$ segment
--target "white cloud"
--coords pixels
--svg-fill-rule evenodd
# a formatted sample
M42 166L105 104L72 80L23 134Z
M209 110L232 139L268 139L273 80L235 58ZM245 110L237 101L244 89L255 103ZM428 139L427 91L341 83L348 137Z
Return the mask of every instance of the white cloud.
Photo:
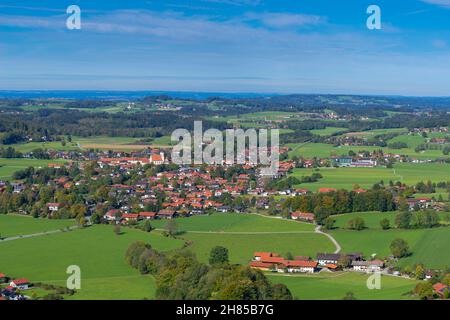
M423 2L427 3L441 6L450 8L450 0L420 0Z
M280 28L289 27L299 27L309 25L315 25L322 24L326 22L326 18L321 16L313 15L301 14L279 13L272 13L252 14L252 13L247 15L248 19L258 20L268 27Z

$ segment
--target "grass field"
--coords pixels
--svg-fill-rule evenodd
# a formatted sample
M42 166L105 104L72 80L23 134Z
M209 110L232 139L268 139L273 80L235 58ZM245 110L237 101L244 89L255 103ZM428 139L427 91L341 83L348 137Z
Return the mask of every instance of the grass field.
M330 144L318 143L296 144L295 143L285 145L293 149L288 153L291 158L295 156L299 157L310 158L316 157L321 158L326 158L332 156L348 155L349 151L359 152L360 151L366 151L383 150L384 153L388 153L405 155L421 160L425 159L448 158L449 156L444 156L441 150L427 150L417 153L414 148L398 149L391 149L386 147L366 146L343 146L335 147Z
M342 247L343 252L362 252L366 257L376 253L378 257L384 257L390 255L390 243L397 238L402 238L408 242L412 254L409 258L400 259L399 265L412 265L416 263L422 263L431 268L443 268L450 265L450 252L447 247L450 242L450 229L446 227L431 229L405 230L392 229L384 231L378 230L351 231L349 230L336 230L329 232L339 243Z
M244 214L214 214L210 216L199 216L176 219L178 229L186 232L179 236L184 239L192 241L189 250L195 252L200 261L207 262L210 250L215 246L223 246L229 249L231 263L247 264L252 259L254 251L272 251L281 254L291 252L295 255L308 255L315 256L318 251L327 251L334 252L335 248L331 241L323 235L314 233L314 225L287 220L267 218L256 215ZM158 228L163 228L167 221L152 221L152 225Z
M186 218L180 218L175 220L180 231L223 232L275 232L298 231L314 231L314 225L305 223L301 223L289 220L275 219L267 218L256 215L244 214L231 214L215 214L208 216L197 216ZM164 228L168 221L163 220L156 220L151 223L155 228Z
M77 150L79 149L76 143L75 142L69 143L68 141L64 147L61 143L61 142L56 141L54 142L32 142L16 144L9 145L5 146L0 144L0 147L6 148L7 147L11 147L20 152L25 153L31 152L36 149L51 150L62 151L66 151Z
M13 173L17 171L25 169L29 167L33 167L38 168L43 167L47 167L49 163L62 163L65 161L55 160L48 160L26 159L8 159L0 158L0 180L11 180Z
M413 280L389 276L382 276L381 281L381 290L368 290L366 283L369 275L357 273L340 273L330 274L322 273L318 275L288 276L290 277L273 275L269 276L272 282L286 284L291 291L293 296L301 300L339 300L343 298L347 292L352 291L358 300L394 300L413 299L407 293L411 291L418 282Z
M3 273L16 277L25 277L35 282L41 282L65 285L67 277L66 268L71 265L77 265L81 268L82 288L71 299L139 299L154 297L155 286L152 277L141 275L126 264L124 257L125 252L130 243L139 240L148 242L155 248L163 251L175 249L182 246L182 241L163 237L158 232L147 233L137 230L123 228L123 235L114 234L112 226L102 225L97 225L84 229L33 238L16 240L8 242L0 243L0 265Z
M391 180L394 182L399 181L410 185L422 181L430 180L433 182L438 182L450 180L450 164L419 164L406 163L402 164L396 164L393 169L389 169L380 167L370 168L321 168L319 172L324 176L316 183L306 183L299 185L312 191L316 191L320 188L328 187L333 188L339 188L351 190L356 183L363 188L369 188L382 180L387 184ZM311 175L315 169L294 169L292 176L298 177Z
M251 261L254 252L261 251L276 252L283 255L290 251L294 256L306 255L316 257L317 252L334 252L335 248L329 239L323 235L313 233L283 234L270 233L262 234L236 234L218 233L214 234L200 233L188 233L182 235L182 238L193 241L190 250L195 253L200 261L207 262L209 257L210 250L215 246L223 246L229 249L230 262L234 263L247 264Z
M24 235L37 233L56 230L59 230L66 227L75 225L75 220L64 220L36 219L28 216L8 215L0 214L0 234L3 238L7 237Z
M395 227L395 222L396 212L360 212L358 213L351 213L332 216L336 220L335 227L337 228L346 229L348 225L348 221L357 217L362 218L365 223L366 229L377 229L382 230L380 225L380 221L384 219L389 219L391 228ZM440 212L439 215L443 224L448 223L445 221L446 217L449 213L444 212Z
M349 130L347 128L335 127L325 127L327 128L323 129L310 130L311 133L316 135L323 136L328 136L338 132L344 132Z

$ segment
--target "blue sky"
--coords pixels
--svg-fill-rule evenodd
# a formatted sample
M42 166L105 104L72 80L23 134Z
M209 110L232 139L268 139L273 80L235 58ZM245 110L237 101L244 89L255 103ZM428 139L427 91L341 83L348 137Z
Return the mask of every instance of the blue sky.
M2 0L0 4L0 90L155 90L282 93L328 93L429 95L450 96L450 0L294 0L199 0L195 1L155 0L144 1L44 0L36 1L14 0ZM367 30L366 25L366 8L372 4L379 5L382 11L383 30ZM82 9L82 30L67 30L65 26L67 17L66 8L74 3Z

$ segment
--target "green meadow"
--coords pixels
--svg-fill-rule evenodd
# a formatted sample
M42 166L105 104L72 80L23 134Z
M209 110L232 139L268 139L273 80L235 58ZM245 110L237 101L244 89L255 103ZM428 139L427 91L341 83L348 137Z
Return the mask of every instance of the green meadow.
M137 271L128 266L124 259L126 249L132 242L140 240L150 243L155 249L163 251L173 250L182 246L183 241L164 237L158 232L147 233L134 229L122 228L123 234L117 236L113 231L113 227L106 225L96 225L88 228L31 238L22 239L0 243L1 256L0 261L1 272L14 277L25 277L34 282L52 283L65 286L67 277L66 270L69 265L78 265L81 269L81 289L73 296L67 299L141 299L154 297L155 284L152 277L140 275Z
M295 156L309 159L314 157L325 158L332 156L346 156L351 151L355 152L366 151L383 150L384 153L388 153L404 155L421 160L427 159L446 158L450 157L443 155L442 150L426 150L421 152L417 152L411 147L403 149L393 149L385 147L369 146L340 146L336 147L330 144L320 143L308 143L304 144L300 143L292 143L285 145L293 149L289 153L289 157L291 158Z
M450 230L447 226L442 228L428 229L404 230L392 229L383 231L381 230L365 230L361 231L339 230L333 230L330 233L338 242L342 247L343 252L361 252L368 257L374 253L380 258L391 255L389 247L391 242L397 238L402 238L408 242L412 255L406 258L400 259L399 264L403 266L409 265L410 266L416 263L421 263L430 268L444 268L450 265L450 252L447 247L450 242Z
M393 169L380 167L370 168L320 168L319 171L314 171L317 169L294 169L292 176L296 177L307 176L311 175L313 172L320 172L324 177L317 182L300 184L298 187L306 188L312 191L316 191L320 188L329 188L346 189L351 190L356 183L363 188L370 188L376 183L383 181L387 184L391 180L394 182L398 181L410 185L422 181L430 180L433 182L450 181L450 164L445 164L429 163L423 164L401 163L395 165Z
M209 257L210 250L216 246L223 246L229 249L230 262L234 263L247 264L252 260L254 252L263 251L276 252L284 256L287 252L291 252L295 256L310 256L315 257L318 252L335 252L335 247L329 239L324 235L313 233L300 233L296 234L292 233L237 234L223 233L194 233L188 232L180 236L184 239L192 241L192 245L188 249L195 253L200 261L207 262Z
M0 180L11 180L13 173L17 171L25 169L29 167L33 167L38 168L47 167L49 163L64 163L64 161L58 160L49 160L27 159L8 159L0 158Z
M353 293L356 299L361 300L404 300L413 299L408 293L414 288L418 281L390 276L382 276L381 281L381 290L369 290L367 287L367 280L370 275L358 273L322 273L317 275L284 276L278 275L268 275L272 282L285 284L291 291L294 297L301 300L341 300L349 291Z
M311 133L315 135L324 136L329 136L338 132L343 132L348 131L348 128L336 127L325 127L327 128L323 129L310 130Z
M200 261L207 262L210 250L215 246L223 246L229 248L230 262L235 263L247 264L252 258L255 251L271 251L283 254L290 252L296 255L306 255L315 256L318 251L334 252L335 247L326 236L314 233L314 225L295 221L270 218L248 214L214 214L210 216L198 216L187 218L180 218L176 220L178 230L183 231L180 237L192 242L188 249L195 253ZM167 221L157 220L152 222L152 226L163 229Z
M179 231L220 232L278 232L301 231L314 231L314 225L312 224L296 222L296 221L273 218L268 218L252 214L217 213L210 215L195 216L187 218L179 218L175 220ZM150 223L157 228L164 228L167 223L167 220L155 220Z
M36 219L28 216L8 215L0 214L0 236L4 238L14 236L26 235L43 232L58 230L75 225L75 220L47 219Z
M377 229L382 230L380 225L380 221L384 219L388 219L390 223L390 227L394 229L395 223L395 219L397 212L360 212L356 213L352 213L337 215L332 216L336 221L334 226L340 229L344 229L348 228L348 222L353 219L358 217L364 219L366 229ZM438 214L441 220L441 224L446 224L447 215L450 215L450 213L440 212Z

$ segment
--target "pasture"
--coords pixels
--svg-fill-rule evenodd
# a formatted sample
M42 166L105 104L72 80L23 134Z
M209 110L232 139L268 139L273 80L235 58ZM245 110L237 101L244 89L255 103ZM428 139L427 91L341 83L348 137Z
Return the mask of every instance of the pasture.
M200 233L188 232L180 236L184 239L192 241L192 245L188 249L195 253L200 261L207 262L209 258L209 254L211 249L216 246L222 246L228 248L230 261L232 263L248 264L253 257L254 252L263 251L276 252L284 256L289 251L295 256L314 256L319 252L335 252L335 246L326 236L312 232L306 233L251 233L245 234L219 233Z
M336 230L329 232L338 242L342 247L342 252L361 252L367 257L375 253L380 258L391 255L389 247L392 241L397 238L402 238L408 242L412 254L410 257L404 258L399 260L399 264L403 266L417 263L421 263L430 268L444 268L450 265L450 252L447 247L450 242L450 231L447 226L442 228L428 229L404 230L395 229L385 230L366 230L362 231Z
M348 131L348 128L336 127L327 127L324 129L320 129L310 130L311 133L315 135L324 136L329 136L336 133Z
M14 236L26 235L43 232L50 231L58 230L75 225L75 220L49 219L37 219L27 216L12 215L8 215L0 214L0 236L4 238Z
M368 168L320 168L318 172L322 174L323 178L316 182L312 183L304 183L297 186L308 189L312 191L316 191L320 188L334 188L351 190L356 183L363 188L370 188L376 183L383 181L386 185L391 180L394 182L399 181L411 185L421 181L431 180L433 182L450 181L450 164L424 163L426 164L401 163L395 165L393 169L380 167ZM294 169L292 176L296 177L309 176L316 171L313 169Z
M196 216L185 218L178 218L175 220L180 231L222 232L277 232L300 231L314 231L314 224L302 223L290 220L263 217L258 215L250 214L239 214L227 213L223 214L215 213L217 214ZM157 228L164 228L167 223L167 220L155 220L150 223Z
M66 270L69 265L78 265L81 269L81 289L73 296L67 299L137 299L150 298L154 296L155 285L152 277L140 275L137 271L128 266L124 259L126 249L132 242L140 240L150 243L155 249L163 251L173 250L182 246L182 241L164 237L157 232L147 233L135 229L123 228L123 234L117 236L113 231L113 227L106 225L96 225L88 228L55 234L0 243L1 256L0 261L2 272L15 277L25 277L34 282L41 282L65 285L67 277Z
M341 300L347 292L352 291L358 300L403 300L414 299L408 293L414 288L418 281L389 276L382 276L381 281L381 290L369 290L366 283L369 275L361 273L348 273L323 273L316 275L285 276L277 275L269 275L269 278L272 282L285 284L291 291L294 297L303 300Z
M364 219L366 229L377 229L382 230L380 225L380 221L384 219L388 219L390 223L390 227L393 228L395 227L395 219L397 212L359 212L355 213L351 213L332 216L336 221L335 226L336 228L345 229L348 227L348 222L356 217ZM446 224L447 215L450 213L443 212L438 213L442 224Z
M25 169L29 167L33 167L38 168L47 167L51 163L64 163L64 161L58 160L49 160L27 159L23 158L17 159L10 159L0 158L0 180L11 180L14 172Z
M188 249L195 253L200 261L207 262L210 250L215 246L223 246L229 249L231 263L247 264L252 259L254 251L271 251L283 254L291 252L295 255L309 255L314 256L319 251L327 251L334 252L335 247L326 236L314 233L314 225L295 221L264 217L250 214L214 214L210 216L196 216L188 218L180 218L175 220L179 231L183 231L180 237L192 242ZM163 228L167 222L162 220L157 220L152 222L153 227Z
M414 148L396 149L392 149L387 147L369 146L340 146L336 147L330 144L320 143L293 143L285 145L293 150L289 152L289 157L291 158L295 156L310 159L314 157L323 158L327 158L331 156L347 156L350 151L356 152L365 151L383 150L384 153L399 154L409 156L416 159L423 160L427 159L446 158L450 157L443 155L442 150L427 150L420 152L416 152Z

